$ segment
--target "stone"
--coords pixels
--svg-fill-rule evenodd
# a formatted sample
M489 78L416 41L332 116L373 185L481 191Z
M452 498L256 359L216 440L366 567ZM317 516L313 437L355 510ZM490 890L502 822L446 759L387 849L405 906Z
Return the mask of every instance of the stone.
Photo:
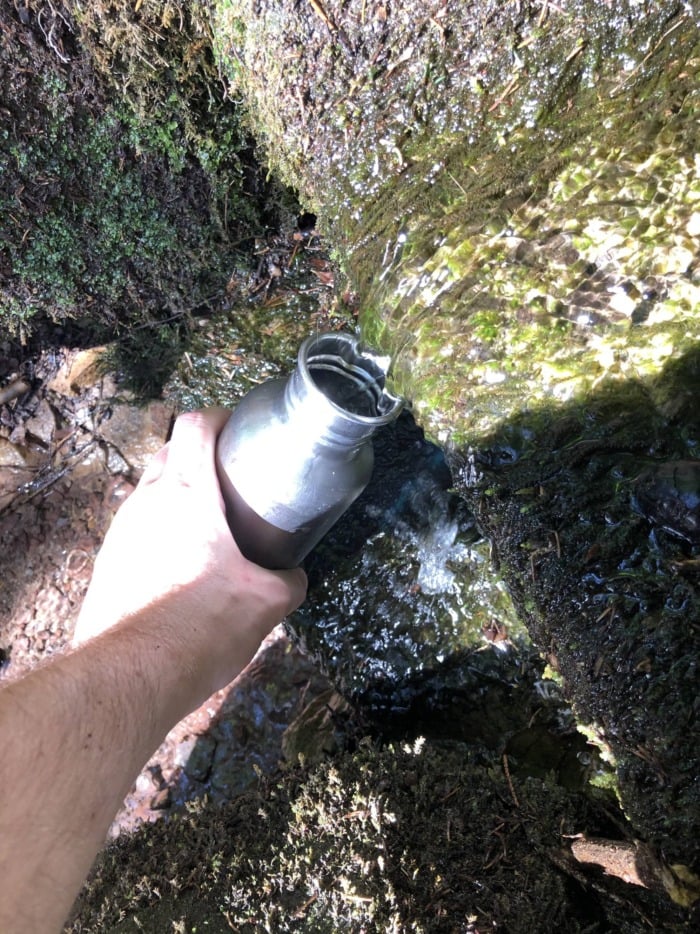
M205 782L211 773L217 742L211 735L205 734L199 736L194 744L184 765L184 770L189 777L200 782Z
M156 793L151 800L150 807L154 810L161 810L169 808L172 802L172 794L170 788L166 787Z
M99 437L111 447L121 460L115 460L116 464L126 463L128 467L138 472L142 471L151 459L166 442L174 415L174 407L166 402L154 401L145 406L115 403L108 414L100 423L98 429Z
M0 437L0 510L5 509L16 497L21 487L33 478L34 474L26 456L22 449L5 438Z
M57 372L47 384L47 390L69 397L79 395L84 389L99 384L101 377L100 360L106 348L101 346L78 351L67 351L64 361Z
M298 762L308 765L314 764L337 751L343 745L338 740L338 727L343 714L348 714L350 710L349 703L336 691L332 689L311 700L285 730L282 737L282 751L288 765L294 765Z
M24 427L27 433L37 440L48 447L52 442L56 428L56 420L53 409L46 399L42 399L33 414L26 422Z

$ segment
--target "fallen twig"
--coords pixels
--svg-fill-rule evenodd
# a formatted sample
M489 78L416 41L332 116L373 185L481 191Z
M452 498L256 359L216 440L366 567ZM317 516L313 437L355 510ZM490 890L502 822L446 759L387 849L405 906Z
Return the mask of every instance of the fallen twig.
M23 379L17 379L4 388L0 389L0 405L8 403L18 397L22 395L30 389L30 385Z

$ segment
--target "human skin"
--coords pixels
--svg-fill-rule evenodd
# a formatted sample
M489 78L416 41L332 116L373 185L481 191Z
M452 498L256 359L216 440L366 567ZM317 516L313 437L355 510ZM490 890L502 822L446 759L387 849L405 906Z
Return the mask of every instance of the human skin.
M175 724L240 673L270 630L303 601L307 584L303 570L271 572L248 562L238 550L227 526L214 463L215 440L228 415L223 409L185 414L176 421L171 440L148 467L134 493L120 509L106 537L78 621L72 648L0 688L0 930L5 934L39 934L59 931L106 835L108 827L140 769Z

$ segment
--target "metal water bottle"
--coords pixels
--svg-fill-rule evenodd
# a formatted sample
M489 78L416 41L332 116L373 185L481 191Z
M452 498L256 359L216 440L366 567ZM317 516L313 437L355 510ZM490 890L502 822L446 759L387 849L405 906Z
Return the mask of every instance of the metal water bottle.
M224 428L217 445L217 467L229 525L242 553L255 563L275 569L296 567L365 488L371 476L374 458L371 440L374 431L397 417L404 403L384 388L389 359L370 352L353 335L333 333L309 337L299 349L297 367L287 379L274 379L257 386L241 400Z

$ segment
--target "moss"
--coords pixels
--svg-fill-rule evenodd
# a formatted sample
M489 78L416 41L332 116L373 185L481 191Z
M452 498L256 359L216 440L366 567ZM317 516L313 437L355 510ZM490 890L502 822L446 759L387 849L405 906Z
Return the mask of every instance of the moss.
M242 126L241 108L221 95L220 78L212 52L213 36L208 22L206 5L172 0L165 3L144 0L137 8L106 0L98 4L75 2L75 13L82 41L89 51L95 70L111 87L124 112L127 134L137 152L144 148L157 151L167 159L171 174L180 175L192 161L199 165L208 179L209 191L203 193L212 216L225 231L235 237L245 223L258 223L258 207L245 190L256 172L250 157L251 142Z
M190 409L213 405L232 407L255 385L267 378L280 378L287 375L295 366L299 347L308 334L319 311L318 293L311 291L308 279L313 277L300 260L296 270L286 270L284 290L269 301L257 296L246 298L241 295L228 300L216 315L197 320L190 336L187 353L175 368L164 390L180 409Z
M24 238L11 238L6 230L5 255L18 274L25 300L23 321L50 307L55 318L71 317L87 301L113 308L124 296L139 270L155 267L168 259L171 263L179 249L177 229L154 194L145 192L142 176L133 163L127 167L122 124L115 116L96 117L86 114L76 123L56 113L45 128L40 138L28 145L17 146L14 156L20 184L27 187L34 177L44 175L46 185L53 189L49 199L32 218L28 207L15 207L7 222L17 229L26 225ZM39 78L38 95L52 97L67 93L68 84L54 78Z
M210 56L202 6L144 3L73 6L94 65L79 95L56 60L45 77L5 13L18 72L32 77L6 95L30 132L19 148L4 130L7 242L20 252L1 256L9 316L32 311L32 275L65 300L55 314L68 315L72 283L93 273L70 257L67 289L52 277L57 256L87 231L51 212L68 204L45 148L33 162L45 128L79 146L118 126L124 164L99 150L118 192L127 172L158 231L161 216L181 224L178 263L155 233L144 242L146 258L107 312L128 328L138 316L146 333L173 318L188 332L191 308L222 288L231 242L229 206L241 175L214 140L228 112L211 88L217 71L247 93L273 166L328 218L361 304L364 336L395 353L395 378L434 437L451 447L454 479L490 537L514 601L543 652L553 655L582 722L600 723L616 756L618 788L635 832L683 866L698 864L697 736L694 724L698 614L693 543L670 533L634 505L635 478L651 463L697 457L697 229L697 28L687 5L578 1L563 6L526 4L392 5L369 19L339 0L317 5L260 2L253 17L247 4L221 0L213 6L217 63ZM325 766L216 813L204 807L108 856L103 878L124 900L101 899L85 915L109 925L180 925L239 926L427 929L453 920L532 931L545 913L560 928L634 930L642 913L659 929L681 929L688 918L653 901L575 874L562 854L561 816L567 831L613 832L602 816L539 775L508 780L493 754L475 746L432 768L413 749L361 750ZM79 184L69 189L76 218L100 224L104 218L86 213L88 175L71 162ZM45 244L31 269L22 267L36 219ZM100 242L126 265L106 218ZM107 86L121 103L103 114ZM67 51L76 49L76 33L64 34ZM151 217L152 194L165 214ZM18 208L32 227L17 226Z
M297 770L265 788L218 809L201 804L172 821L149 827L106 853L84 896L71 931L162 931L181 923L181 930L308 932L379 930L428 933L454 929L479 930L493 926L516 934L540 929L543 916L557 929L639 931L642 917L653 920L657 930L684 930L684 912L664 905L655 895L606 879L589 880L566 862L566 834L612 832L604 810L582 797L538 778L507 777L501 762L478 748L421 741L379 748L366 739L355 750L308 770Z
M622 803L617 776L615 756L605 736L604 730L597 724L584 724L579 722L576 729L586 738L589 745L597 751L596 761L598 765L592 771L588 779L592 787L614 794L621 807Z
M696 789L697 735L687 716L694 703L695 663L700 605L693 573L695 546L673 531L674 522L682 523L691 504L692 476L680 471L677 517L659 520L653 507L643 509L637 497L640 479L651 466L693 464L697 454L697 414L693 400L699 382L697 350L668 363L657 377L624 382L612 379L587 396L585 404L543 405L521 413L481 445L476 456L480 478L465 492L493 540L510 592L537 645L555 661L580 724L595 724L612 754L620 798L639 835L691 869L698 862ZM533 510L522 511L525 490L538 490ZM673 494L670 478L655 489L658 496Z
M500 207L511 195L491 206L493 224L473 220L479 187L489 183L489 164L479 166L478 176L469 174L479 163L478 150L463 150L464 200L455 191L446 216L408 231L415 244L392 274L392 282L400 282L399 294L370 291L369 314L380 316L386 337L396 349L399 384L413 398L418 412L433 434L456 446L476 439L489 426L521 408L523 400L582 398L606 377L624 378L658 372L670 355L692 345L698 338L698 284L695 277L694 212L699 193L694 163L697 100L693 88L699 60L692 36L655 85L652 75L649 87L636 88L639 109L630 108L629 95L596 96L595 116L604 129L593 134L586 125L586 94L581 95L575 126L583 142L558 151L563 167L530 163L532 140L521 139L509 149L522 177L522 204L513 210ZM421 180L402 178L402 187L421 189ZM370 260L364 249L355 253L357 264ZM658 115L673 105L673 116L661 122ZM492 168L494 182L503 166L496 160Z
M60 10L53 7L25 28L9 9L1 14L6 38L0 58L0 96L10 117L0 134L0 328L25 341L33 332L46 335L47 323L68 326L81 342L117 340L119 364L140 387L157 392L188 341L193 313L205 314L220 302L243 242L260 229L270 209L270 190L256 170L238 106L222 98L203 6L160 2L83 4L76 0Z
M700 58L697 29L689 13L668 2L651 17L635 2L607 9L584 0L545 14L518 4L494 11L424 9L424 19L394 10L382 23L355 20L338 2L325 5L332 41L317 52L312 69L296 52L299 42L317 49L320 19L295 17L291 6L266 7L242 29L243 5L226 2L227 15L214 20L224 62L235 60L239 85L246 90L272 165L333 223L334 236L345 249L345 269L360 299L362 333L394 354L396 387L410 398L432 439L457 446L478 440L479 434L521 408L523 400L582 398L604 378L657 372L674 348L682 350L698 338L695 226L697 222L697 81ZM298 87L296 96L277 93L282 87Z

